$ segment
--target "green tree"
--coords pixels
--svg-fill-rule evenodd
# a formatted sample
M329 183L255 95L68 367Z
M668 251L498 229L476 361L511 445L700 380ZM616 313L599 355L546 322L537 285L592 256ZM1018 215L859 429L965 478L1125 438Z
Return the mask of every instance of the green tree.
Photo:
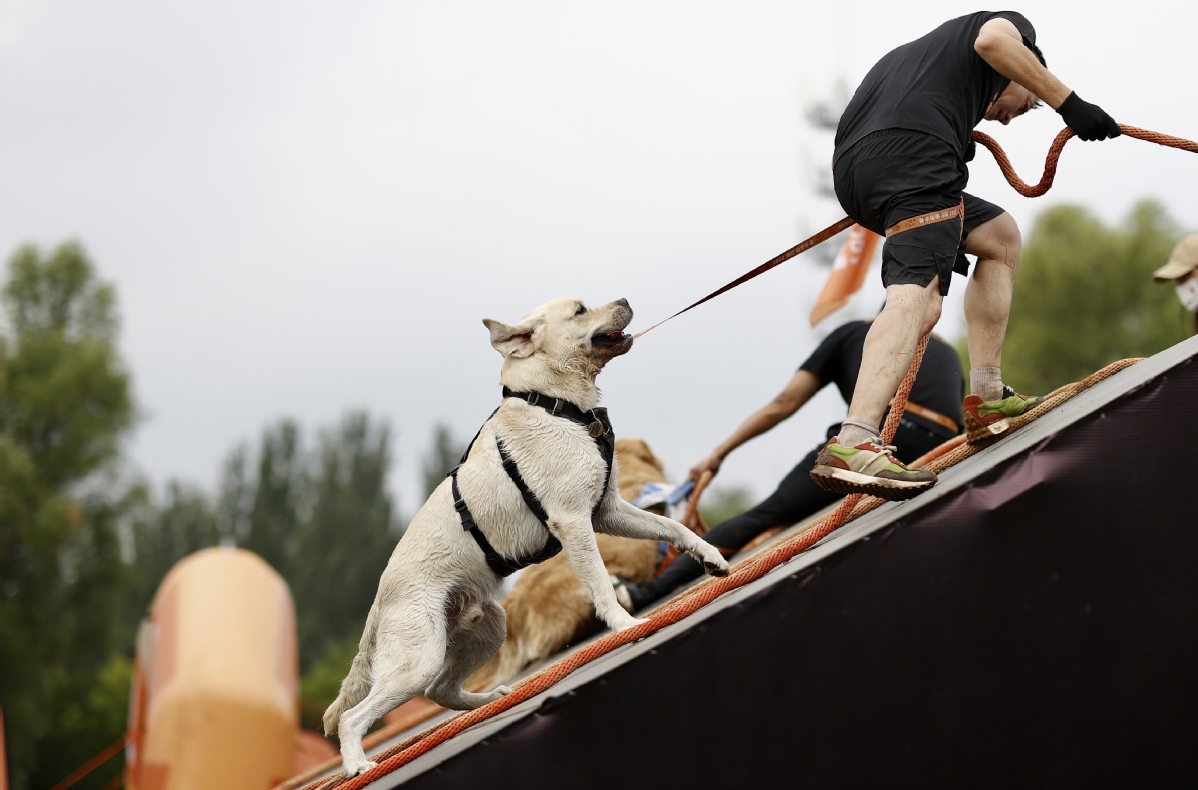
M241 542L243 548L255 552L286 578L290 577L295 556L300 517L301 500L306 484L305 458L301 452L299 427L293 420L284 420L265 431L262 438L258 471L252 507L248 515L248 531Z
M2 296L4 322L0 322L0 633L0 693L5 709L13 787L49 786L121 734L112 724L98 728L63 715L96 688L115 648L124 575L117 528L124 496L113 494L112 480L99 478L117 457L120 442L135 419L128 377L115 346L118 327L113 288L97 279L92 265L78 244L64 244L47 255L25 246L11 258Z
M166 485L164 502L157 506L151 502L146 485L138 486L131 492L128 523L134 556L130 566L130 578L126 588L123 636L130 645L140 619L145 617L153 597L165 575L178 561L198 550L220 544L222 539L215 510L205 493L193 486L179 481L171 481Z
M717 486L710 489L702 498L699 510L704 522L710 527L714 527L722 522L741 514L753 506L754 502L751 490L746 486Z
M296 601L301 663L305 668L324 655L330 645L360 635L380 578L397 540L391 498L385 487L390 465L390 431L386 424L373 423L363 411L348 414L336 429L323 431L316 451L307 516L299 528L294 572L288 580Z
M438 423L434 426L432 447L422 461L421 471L424 495L426 499L445 478L448 473L457 465L466 449L466 444L456 439L448 426L442 423Z
M1003 379L1022 393L1045 394L1062 385L1079 380L1110 363L1124 358L1150 356L1186 338L1189 332L1173 290L1154 283L1150 275L1166 261L1180 233L1162 206L1150 200L1138 203L1120 225L1111 228L1081 206L1059 206L1046 210L1038 217L1024 245L1003 355Z

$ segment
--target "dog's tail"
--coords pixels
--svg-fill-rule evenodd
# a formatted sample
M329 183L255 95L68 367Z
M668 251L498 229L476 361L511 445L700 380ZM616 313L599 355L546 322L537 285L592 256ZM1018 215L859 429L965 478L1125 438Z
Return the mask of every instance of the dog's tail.
M344 712L352 708L364 699L371 689L371 666L375 645L378 615L378 605L377 600L371 607L359 645L359 649L346 676L341 685L339 696L326 710L323 716L323 723L325 734L330 735L337 732L340 718Z

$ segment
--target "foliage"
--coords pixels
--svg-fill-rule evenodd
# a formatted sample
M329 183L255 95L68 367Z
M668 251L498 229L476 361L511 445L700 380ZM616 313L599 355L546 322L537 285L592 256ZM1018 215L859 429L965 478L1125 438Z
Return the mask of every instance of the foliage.
M390 463L390 432L386 425L374 425L363 412L349 414L335 430L323 432L316 454L310 513L299 527L294 572L289 580L296 601L301 660L305 664L325 651L327 643L360 635L380 578L395 545L393 506L384 484Z
M243 446L230 453L215 497L183 482L170 482L158 503L145 484L125 485L114 475L119 446L134 418L128 378L114 347L117 331L113 290L96 279L91 264L76 245L64 245L46 257L27 247L13 258L3 296L5 334L0 334L0 696L4 703L13 788L49 787L122 735L125 724L133 635L163 577L177 561L199 549L225 542L240 543L264 556L286 578L296 596L302 659L307 663L359 634L396 536L393 504L384 487L390 461L390 430L361 413L349 414L337 428L322 432L314 452L305 451L297 424L284 420L264 430L255 464ZM79 786L100 786L121 771L119 756Z
M709 527L713 527L748 510L754 504L752 490L746 486L721 486L710 488L703 496L699 510L704 521Z
M1109 227L1080 206L1059 206L1046 210L1037 219L1023 249L1003 355L1003 380L1023 393L1045 394L1064 384L1074 382L1121 358L1150 356L1186 338L1189 331L1173 290L1153 282L1150 274L1167 260L1179 234L1162 206L1146 200L1136 205L1121 226Z
M129 581L125 591L123 611L123 630L124 644L131 644L139 622L146 615L153 596L165 575L178 561L198 550L220 544L222 538L215 511L204 492L188 484L172 480L166 485L164 501L159 506L152 503L148 489L142 484L129 493L128 519L129 535L134 554Z
M135 621L143 615L164 575L178 560L202 548L225 543L255 551L270 563L289 585L296 603L301 663L306 666L325 653L328 643L361 631L380 576L397 538L392 500L385 487L390 465L390 432L386 425L373 422L363 411L348 414L336 428L322 431L315 451L304 450L302 431L294 421L283 420L263 431L254 476L247 476L250 455L244 447L234 448L225 464L219 491L214 499L183 483L171 482L162 505L141 508L131 527L136 567L125 612Z
M453 468L457 465L466 449L466 444L455 439L449 427L442 423L436 423L433 432L433 443L428 455L422 461L421 471L424 495L427 499Z
M359 633L327 644L323 655L311 665L302 677L300 690L302 726L309 729L321 730L323 713L339 694L341 682L347 675L353 660L357 653L360 637Z
M96 278L92 265L79 245L65 243L46 256L31 246L20 249L10 261L2 298L5 331L0 336L0 693L6 712L13 787L48 786L120 735L102 724L73 727L61 715L87 698L114 650L119 630L119 594L125 578L117 528L123 498L111 496L112 481L99 479L116 459L120 442L135 419L128 378L114 345L118 327L113 289Z
M301 455L298 424L291 420L284 420L264 432L258 457L258 469L252 506L247 519L248 531L238 542L241 547L256 553L286 578L290 577L297 550L296 542L299 530L301 499L307 480L306 458Z

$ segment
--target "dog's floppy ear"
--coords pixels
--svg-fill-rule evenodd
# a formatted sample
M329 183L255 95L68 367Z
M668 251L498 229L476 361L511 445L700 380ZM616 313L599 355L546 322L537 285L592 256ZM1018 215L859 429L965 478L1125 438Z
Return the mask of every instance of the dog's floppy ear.
M539 324L526 323L515 326L484 317L483 322L489 331L492 346L505 357L524 358L531 356L536 349Z

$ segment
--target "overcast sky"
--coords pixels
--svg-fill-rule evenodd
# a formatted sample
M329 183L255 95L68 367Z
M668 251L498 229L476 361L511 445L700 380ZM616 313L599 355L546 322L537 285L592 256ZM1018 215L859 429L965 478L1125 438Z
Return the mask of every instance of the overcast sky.
M628 297L641 329L842 216L813 186L831 156L831 136L806 124L803 107L832 95L837 79L852 89L879 56L951 17L979 9L964 3L638 2L339 0L335 2L0 0L0 252L78 238L118 291L123 322L121 345L144 417L128 449L136 465L157 484L175 476L212 488L228 451L283 415L298 418L309 431L359 406L389 420L398 434L392 484L406 513L417 507L418 466L437 420L467 439L497 403L500 358L489 346L483 316L513 321L538 304L568 294L595 304ZM869 315L882 300L876 269L856 303L812 331L805 320L827 270L801 258L649 334L600 377L618 435L644 437L676 478L779 389L820 338L845 318ZM1196 139L1194 3L1039 3L1019 8L1034 22L1051 69L1084 98L1105 107L1118 121ZM1069 143L1052 193L1033 202L1015 195L984 151L973 164L970 190L1008 208L1027 231L1037 213L1055 202L1082 202L1113 221L1144 195L1160 198L1184 228L1198 229L1198 158L1128 138L1106 143ZM845 410L830 387L794 419L729 458L719 480L765 494ZM1045 108L1006 128L987 123L1026 180L1036 181L1060 118ZM940 331L958 334L964 281L956 278Z

